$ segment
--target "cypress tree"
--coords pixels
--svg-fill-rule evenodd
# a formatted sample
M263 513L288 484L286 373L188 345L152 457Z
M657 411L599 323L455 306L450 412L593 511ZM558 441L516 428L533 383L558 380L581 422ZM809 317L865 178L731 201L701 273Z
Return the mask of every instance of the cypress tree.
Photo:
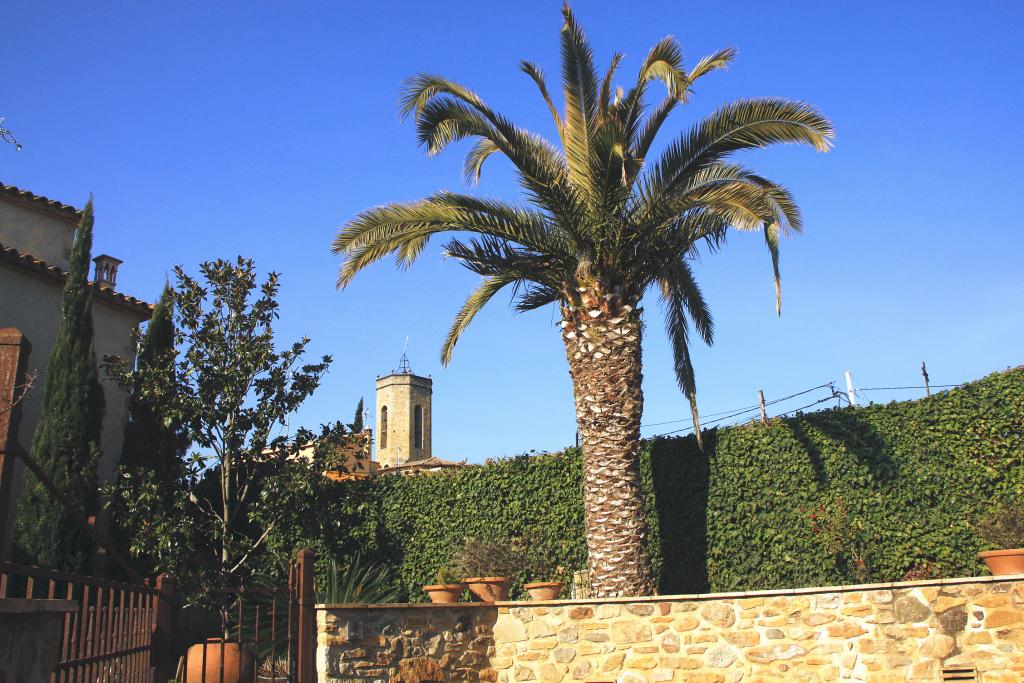
M364 429L364 423L363 419L364 407L364 403L363 398L360 398L356 410L353 423L349 426L352 433L361 433Z
M84 516L98 513L97 466L105 397L99 382L95 350L90 288L88 284L93 230L93 207L91 197L83 211L77 230L61 304L61 319L44 381L43 413L32 440L31 454L61 490L75 502ZM88 535L69 517L50 491L27 469L24 489L20 498L14 533L15 550L21 560L56 569L78 571L85 569L94 550Z
M136 569L146 574L153 573L157 563L150 547L132 545L140 538L140 526L151 521L130 513L126 505L126 495L135 498L146 495L152 508L165 511L173 506L173 498L182 490L185 471L183 456L187 447L180 426L175 426L166 419L175 394L175 329L173 319L173 290L166 284L143 336L138 344L134 367L120 358L108 357L108 372L129 392L128 419L124 431L120 475L114 489L106 491L110 502L113 540L126 555L131 554L134 558Z
M173 400L174 385L175 333L173 318L173 290L166 284L138 348L137 363L140 373L130 387L128 421L125 427L121 465L130 469L140 468L154 472L158 480L173 485L182 474L183 468L181 456L186 446L179 429L166 422L162 406L170 405Z

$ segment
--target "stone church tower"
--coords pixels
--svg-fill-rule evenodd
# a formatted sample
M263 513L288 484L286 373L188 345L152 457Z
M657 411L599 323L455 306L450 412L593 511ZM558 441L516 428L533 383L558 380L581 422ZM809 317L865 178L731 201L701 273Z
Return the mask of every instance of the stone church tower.
M376 407L377 461L380 469L426 460L432 458L431 439L431 410L432 378L418 376L412 373L406 355L403 355L399 368L388 375L376 378Z

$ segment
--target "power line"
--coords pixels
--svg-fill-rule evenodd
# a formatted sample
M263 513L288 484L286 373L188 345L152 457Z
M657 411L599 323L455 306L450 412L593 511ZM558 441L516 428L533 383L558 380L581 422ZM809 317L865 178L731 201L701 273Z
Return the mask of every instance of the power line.
M776 415L775 417L783 417L792 413L798 412L830 400L841 398L842 394L836 391L834 394L804 406Z
M725 416L723 419L755 410L759 408L759 403L748 407L725 410L719 412L706 414L701 416L707 418L721 416ZM829 382L780 398L766 402L766 406L776 404L810 392L822 388L832 386L833 382ZM687 421L692 418L681 418L683 419L673 420L655 423L642 424L640 428L674 424ZM721 420L715 420L711 422L718 422Z
M773 417L781 417L830 400L843 398L842 394L834 389L834 382L829 382L769 402L765 405L774 405L822 388L832 389L830 395L807 405L779 414ZM741 410L701 425L702 430L715 426L722 426L721 423L731 418L758 410L760 406L755 406L750 409ZM693 429L692 425L687 427L654 435L648 438L653 438L687 432Z
M756 403L745 408L736 408L726 411L699 416L702 418L716 418L720 416L725 416L718 420L713 420L706 424L709 426L736 416L755 411L760 407L760 403ZM770 400L765 402L765 405L772 405L823 388L833 386L834 382L827 382L802 391ZM686 422L693 418L684 418L680 420L669 420L665 422L653 422L644 425L640 425L641 430L645 427L661 427L665 425L673 425L682 422ZM673 434L679 431L686 431L682 429L667 433Z
M775 405L823 388L831 389L830 395L806 405L771 416L778 419L832 400L848 399L845 393L836 390L833 382L828 382L779 398L766 402L765 406ZM717 418L701 424L701 430L716 426L724 426L720 424L732 418L741 416L759 409L760 404L749 407L723 411L709 414L701 417L713 417ZM927 389L924 385L858 388L855 392L910 390ZM645 438L654 438L687 432L691 432L693 428L692 424L686 427L653 435ZM686 422L688 418L641 425L641 428ZM930 387L942 389L960 387L962 384L930 385ZM741 420L727 426L733 426L746 420Z

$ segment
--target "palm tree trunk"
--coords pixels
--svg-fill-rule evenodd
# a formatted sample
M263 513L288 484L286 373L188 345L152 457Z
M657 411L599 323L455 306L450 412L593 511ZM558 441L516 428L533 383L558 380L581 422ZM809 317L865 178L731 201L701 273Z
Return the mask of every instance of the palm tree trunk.
M573 385L578 426L583 454L585 526L589 556L588 565L592 592L597 597L649 595L654 593L655 583L652 575L639 462L641 413L643 405L641 347L642 322L639 311L628 305L609 306L604 298L586 297L601 304L563 309L563 336Z

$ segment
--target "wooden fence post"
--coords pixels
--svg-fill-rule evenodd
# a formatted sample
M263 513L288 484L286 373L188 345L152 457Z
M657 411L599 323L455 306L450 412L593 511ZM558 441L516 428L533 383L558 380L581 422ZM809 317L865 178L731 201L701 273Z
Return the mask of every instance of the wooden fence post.
M157 591L154 610L150 643L151 653L151 665L155 670L159 682L173 680L176 674L176 664L175 655L179 650L175 625L176 594L174 577L164 572L157 577L155 586Z
M26 368L31 346L27 338L16 328L2 328L0 332L0 560L7 560L11 544L8 534L14 512L11 496L12 491L20 414L20 400L26 390Z
M303 549L298 552L296 557L298 581L297 592L298 603L297 654L297 676L296 683L316 683L315 656L317 639L315 614L314 567L314 552L309 549Z

